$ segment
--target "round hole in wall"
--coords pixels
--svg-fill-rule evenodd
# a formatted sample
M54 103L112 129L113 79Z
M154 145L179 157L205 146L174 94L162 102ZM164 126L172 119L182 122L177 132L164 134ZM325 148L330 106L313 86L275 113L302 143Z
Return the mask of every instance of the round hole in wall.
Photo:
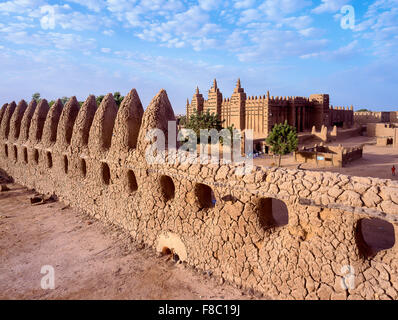
M130 192L134 192L138 190L138 186L135 174L134 173L132 170L129 170L127 174L128 179L128 183Z
M34 160L37 165L39 162L39 153L38 149L34 149Z
M63 163L64 173L67 174L68 174L68 165L69 167L68 157L65 155L63 159Z
M14 157L15 161L18 161L18 151L17 146L15 146L13 147L14 153Z
M107 163L102 163L101 168L102 166L102 180L104 184L108 185L110 184L110 180L111 176L110 173L110 169Z
M87 174L87 167L86 160L84 159L80 159L80 171L83 178L85 178Z
M215 206L216 200L212 188L207 185L199 183L195 185L195 187L194 191L201 209L208 208L212 208Z
M160 181L161 191L163 197L165 201L168 201L174 198L175 194L175 186L173 181L171 177L164 175L160 177Z
M371 258L375 256L378 252L389 249L393 247L395 243L395 233L394 226L390 223L384 220L377 218L373 218L369 219L363 219L359 220L357 225L356 232L356 239L359 250L361 255L365 258Z
M25 146L23 150L24 158L25 163L28 163L28 151L26 147Z
M288 224L288 210L286 205L283 201L273 198L260 198L258 202L257 209L258 216L260 225L265 229L273 228L277 227L281 227Z
M48 168L52 168L53 166L53 161L51 152L47 152L47 164Z
M162 250L162 255L165 256L171 256L172 259L176 262L178 262L180 259L177 253L173 252L175 251L167 247L163 247Z

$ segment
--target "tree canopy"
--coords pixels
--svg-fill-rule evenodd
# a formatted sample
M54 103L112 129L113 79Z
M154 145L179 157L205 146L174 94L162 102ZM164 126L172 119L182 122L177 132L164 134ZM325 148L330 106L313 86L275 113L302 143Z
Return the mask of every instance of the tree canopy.
M198 112L196 109L192 115L190 115L190 116L186 123L185 128L193 130L198 138L199 140L200 136L200 131L201 129L205 129L209 130L214 129L218 130L218 131L223 129L222 125L223 121L219 120L216 114L214 113L210 113L208 109L206 112Z
M116 92L113 94L114 98L114 99L118 107L120 107L122 100L123 102L124 96L122 96L120 92ZM40 102L41 98L41 97L40 93L37 92L32 95L32 99L36 101L37 103ZM105 96L104 95L100 95L96 97L97 106L98 105L101 103ZM64 106L70 98L71 97L64 96L61 98L60 99L61 101ZM57 100L52 100L48 102L50 107L55 104L55 101ZM79 101L79 104L81 107L84 102L83 101Z
M120 92L116 92L112 94L114 95L113 96L117 106L120 107L122 100L123 102L124 96L122 96ZM96 99L97 105L100 105L105 96L103 95L98 95Z
M37 92L32 95L32 99L34 100L38 103L41 99L40 93Z
M179 123L181 126L185 126L187 122L187 118L184 114L184 116L181 116L179 119Z
M289 126L286 120L285 123L276 124L271 131L267 137L266 142L271 148L271 152L279 156L278 163L279 167L281 163L281 157L292 152L296 150L298 145L298 140L296 128Z
M223 124L225 121L220 121L218 115L214 113L210 113L208 109L206 112L199 112L195 109L188 119L185 115L185 117L180 119L180 124L184 126L184 128L190 129L194 131L196 135L199 143L200 139L200 130L209 130L214 129L218 131L224 129ZM226 128L230 131L230 135L231 139L232 139L233 135L234 126L233 125ZM221 144L224 144L224 138L220 137ZM208 141L211 141L210 136ZM232 143L233 140L229 141ZM181 124L181 119L183 120Z

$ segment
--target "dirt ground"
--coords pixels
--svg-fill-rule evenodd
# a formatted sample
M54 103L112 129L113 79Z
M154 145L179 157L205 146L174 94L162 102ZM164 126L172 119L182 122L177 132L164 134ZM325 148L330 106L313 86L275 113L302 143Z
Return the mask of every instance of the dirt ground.
M212 275L197 271L181 263L173 261L169 256L159 256L154 250L134 244L122 230L105 224L66 206L60 202L51 202L34 206L30 205L30 198L35 193L15 184L8 184L9 191L0 192L0 299L194 299L256 299L262 296L252 292L244 292L228 284L222 283ZM55 289L42 290L41 281L45 274L41 274L41 267L50 264L54 269Z
M362 136L352 138L325 144L327 146L334 146L341 144L346 147L354 147L363 144L364 146L362 159L356 160L342 168L334 167L317 167L313 164L302 164L295 162L292 154L284 156L282 158L281 166L285 168L296 168L300 167L300 169L316 171L325 171L336 172L348 175L357 176L382 178L385 179L398 180L398 148L375 146L376 141L375 138L370 138ZM278 159L268 155L264 155L254 159L254 165L271 166L276 164ZM397 170L396 176L392 176L391 168L394 164ZM313 146L314 142L309 144L304 144L307 146Z

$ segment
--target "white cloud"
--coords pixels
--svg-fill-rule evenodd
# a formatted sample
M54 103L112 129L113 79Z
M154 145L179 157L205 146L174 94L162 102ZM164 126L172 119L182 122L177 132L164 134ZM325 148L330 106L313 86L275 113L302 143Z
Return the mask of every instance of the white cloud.
M301 55L300 58L304 59L315 58L322 58L328 60L343 60L347 59L352 58L359 52L358 40L354 40L348 44L339 48L335 50L329 51L323 51L310 53Z
M319 6L312 10L312 12L317 14L326 13L334 13L338 11L345 5L351 1L349 0L322 0L322 2Z
M111 30L104 30L102 33L107 36L111 36L114 35L115 32L114 31L110 29Z
M375 56L384 58L388 56L398 56L398 9L398 0L378 0L370 5L365 15L365 19L356 24L354 28L357 37L364 39L371 42L370 49Z
M34 9L38 7L39 6L44 4L44 1L40 0L13 0L9 1L6 1L2 3L0 3L0 12L14 13L18 13L20 14Z
M136 1L118 0L106 0L106 5L108 10L112 12L126 12L124 11L129 10L132 8Z
M324 49L328 43L328 39L307 39L302 36L295 30L285 30L265 28L261 28L254 33L249 32L248 35L250 42L243 47L236 53L240 61L244 62L255 61L264 62L270 59L279 60L292 56L300 56Z
M217 46L218 43L216 39L209 38L203 37L205 38L194 39L189 42L192 44L194 50L197 51L201 51L205 49L218 47Z
M120 21L127 21L128 26L135 28L147 27L151 23L156 23L162 18L170 19L176 13L184 9L183 1L177 0L143 0L139 1L115 0L107 0L106 5L107 9Z
M312 4L312 2L308 0L267 0L260 5L259 9L265 13L269 19L274 20L278 20L282 17L296 12L299 10L304 8Z
M34 9L28 12L27 15L26 20L31 21L37 19L40 24L41 28L46 30L48 29L52 30L60 27L63 29L68 29L77 31L90 30L97 30L101 26L109 27L112 23L109 17L96 14L86 14L79 11L73 11L71 7L67 4L62 5L45 5Z
M309 27L312 22L312 18L308 16L300 16L296 17L291 17L282 19L282 23L287 26L292 27L299 30L305 29Z
M299 30L299 33L304 36L307 37L315 36L316 35L320 35L320 30L312 27L310 27L308 28Z
M78 12L73 12L69 14L57 14L55 17L57 25L58 24L64 29L69 29L78 31L89 30L97 30L101 23L96 15L88 15Z
M54 32L45 32L41 31L33 33L29 33L26 31L20 31L6 34L4 38L8 41L15 44L41 47L44 51L45 48L56 48L62 50L88 50L96 48L96 40L91 38L87 39L75 34L66 34Z
M199 0L199 6L204 10L208 11L212 10L217 9L222 2L223 1L217 0Z
M101 0L83 0L85 1L79 0L68 0L68 2L76 3L83 6L87 7L88 9L98 13L99 12L105 7L105 1Z
M197 49L200 47L196 44L201 40L201 45L210 45L214 42L206 37L207 35L212 34L214 35L221 30L216 24L209 23L210 19L209 15L198 6L194 6L183 12L175 14L172 19L162 22L148 23L141 32L137 32L137 36L141 39L154 42L159 40L163 46L166 43L169 47L176 43L178 48L185 45L186 42L190 43Z
M255 21L260 19L261 17L261 15L257 9L246 9L248 10L244 10L241 14L241 16L238 22L238 24L243 24Z
M109 48L101 48L101 52L104 53L110 53L111 51L111 49Z
M243 31L239 30L234 30L228 37L226 40L225 44L227 48L228 48L231 50L236 50L236 48L239 48L244 46L245 44L245 34Z
M255 0L235 0L234 7L234 8L239 9L246 9L250 8L255 4Z
M21 22L18 23L16 22L12 23L10 23L6 25L2 24L0 24L0 32L6 33L12 35L12 33L14 33L27 30L27 29L34 28L34 25L29 23Z

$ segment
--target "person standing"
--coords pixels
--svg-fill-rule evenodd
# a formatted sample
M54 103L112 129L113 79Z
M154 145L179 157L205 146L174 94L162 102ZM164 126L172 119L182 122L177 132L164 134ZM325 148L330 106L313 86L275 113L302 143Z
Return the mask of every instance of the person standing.
M392 176L395 176L395 169L396 169L394 165L393 165L391 169L392 171Z

